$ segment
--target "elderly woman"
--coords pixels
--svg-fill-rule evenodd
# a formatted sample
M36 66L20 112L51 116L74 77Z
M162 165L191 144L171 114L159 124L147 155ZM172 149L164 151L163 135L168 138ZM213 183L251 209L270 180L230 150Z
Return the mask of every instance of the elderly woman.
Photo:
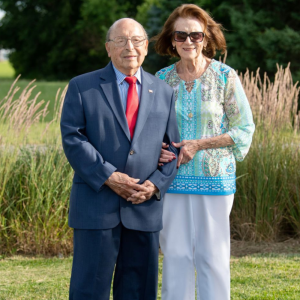
M248 152L255 128L250 107L238 76L232 68L213 59L217 50L224 52L227 48L221 25L215 22L204 10L193 4L184 4L174 10L167 20L160 34L154 38L156 41L155 48L158 54L181 58L178 62L157 72L156 76L168 83L175 90L177 120L181 137L181 143L172 143L176 147L181 147L178 163L178 174L164 197L163 229L160 235L160 245L164 254L162 292L162 300L195 300L195 268L197 272L197 297L202 300L230 300L230 232L229 217L236 189L236 161L242 161ZM172 154L163 149L159 164L170 161Z

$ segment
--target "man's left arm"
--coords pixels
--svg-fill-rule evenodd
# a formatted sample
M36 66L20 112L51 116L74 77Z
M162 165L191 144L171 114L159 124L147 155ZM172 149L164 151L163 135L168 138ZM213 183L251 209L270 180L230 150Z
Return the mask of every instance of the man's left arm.
M175 148L172 144L173 141L180 141L180 138L176 119L175 104L175 96L173 91L171 104L168 121L164 138L164 142L170 146L167 150L174 153L177 158L168 163L158 167L156 171L151 174L148 179L142 184L148 188L148 192L139 192L126 199L134 204L139 204L145 201L150 199L154 194L159 194L161 199L164 195L175 177L177 173L177 167L176 169L178 154L179 156L180 149Z

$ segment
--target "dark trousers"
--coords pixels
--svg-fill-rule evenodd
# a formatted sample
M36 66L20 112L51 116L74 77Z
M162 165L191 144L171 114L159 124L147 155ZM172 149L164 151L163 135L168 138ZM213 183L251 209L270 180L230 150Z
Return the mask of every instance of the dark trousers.
M155 300L157 295L158 267L159 232L144 232L127 229L121 223L113 229L97 230L86 230L74 229L74 252L73 263L70 287L70 300L109 300L111 284L114 268L113 297L114 300Z

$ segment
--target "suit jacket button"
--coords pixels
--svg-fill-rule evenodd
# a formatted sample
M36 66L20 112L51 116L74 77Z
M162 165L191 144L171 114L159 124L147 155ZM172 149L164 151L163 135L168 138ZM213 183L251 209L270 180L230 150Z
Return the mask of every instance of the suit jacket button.
M134 153L134 151L132 149L130 152L130 155L133 155Z

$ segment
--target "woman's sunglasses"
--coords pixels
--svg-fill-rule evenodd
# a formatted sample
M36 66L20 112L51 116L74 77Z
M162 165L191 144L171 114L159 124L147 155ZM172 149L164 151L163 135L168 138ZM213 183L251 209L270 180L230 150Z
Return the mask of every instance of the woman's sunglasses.
M191 42L195 42L198 43L203 41L205 34L206 33L200 32L192 32L188 34L187 32L181 31L175 31L174 33L173 31L174 40L178 42L185 42L188 36L189 37L190 37Z

